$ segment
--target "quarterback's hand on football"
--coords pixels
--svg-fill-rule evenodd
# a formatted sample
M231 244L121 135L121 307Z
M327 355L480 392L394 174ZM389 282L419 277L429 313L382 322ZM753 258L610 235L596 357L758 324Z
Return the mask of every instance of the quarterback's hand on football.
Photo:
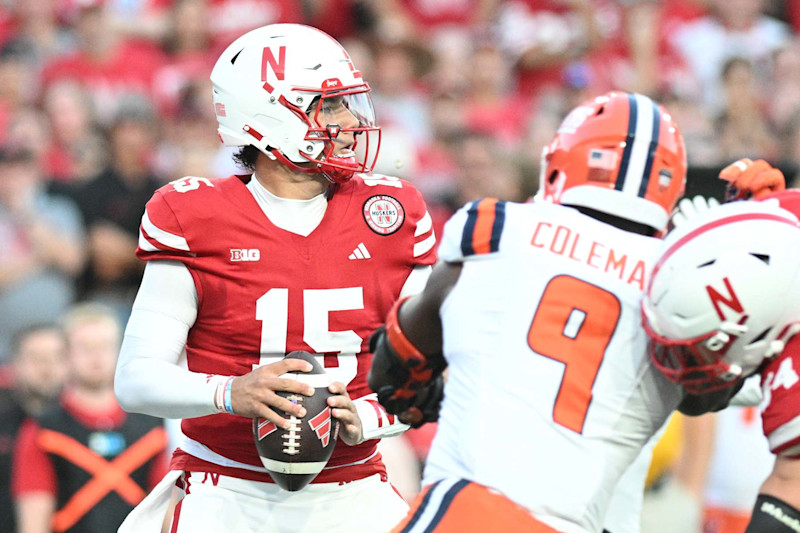
M719 178L728 182L726 190L726 201L743 200L751 198L760 199L774 192L785 190L785 178L781 171L763 160L752 161L746 158L742 158L723 169L719 174Z
M336 395L328 398L327 403L332 409L332 416L340 420L340 425L338 438L348 445L355 445L363 441L363 430L361 420L344 384L340 382L332 382L328 388L330 392Z
M706 198L698 195L691 199L687 198L681 199L671 217L671 223L673 227L678 227L684 224L688 221L697 217L704 215L720 203L714 198Z
M231 384L231 405L233 412L237 415L254 418L259 417L266 419L285 429L289 429L289 421L278 415L273 408L292 414L299 418L303 417L307 413L304 407L278 395L275 391L283 391L311 396L315 393L313 387L296 380L279 378L284 374L293 371L309 372L312 368L311 364L300 359L287 358L258 368L247 374L234 378Z

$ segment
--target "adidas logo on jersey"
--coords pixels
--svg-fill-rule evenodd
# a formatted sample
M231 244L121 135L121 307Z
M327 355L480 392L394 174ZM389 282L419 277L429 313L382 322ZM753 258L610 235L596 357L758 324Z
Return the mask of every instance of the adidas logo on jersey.
M367 249L363 243L359 243L355 250L349 255L349 260L364 259L370 259L371 257Z

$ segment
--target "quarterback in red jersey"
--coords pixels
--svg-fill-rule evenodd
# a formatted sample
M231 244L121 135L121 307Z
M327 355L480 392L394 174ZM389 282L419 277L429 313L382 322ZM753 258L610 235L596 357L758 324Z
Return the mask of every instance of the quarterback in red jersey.
M327 34L306 26L279 23L254 30L234 41L218 60L211 75L219 136L226 145L242 146L235 158L253 174L216 179L185 177L162 188L149 200L142 220L138 256L148 262L126 332L116 376L116 394L125 409L168 418L181 418L185 439L173 456L172 471L130 517L119 531L157 531L164 516L172 531L329 531L332 524L349 532L387 531L406 513L407 506L387 481L375 439L403 432L407 428L385 412L365 382L371 359L366 340L400 295L421 291L435 258L432 222L420 193L404 180L370 173L381 142L366 84L343 48ZM310 386L280 377L287 372L311 370L307 362L282 358L295 349L315 353L333 380L329 402L341 424L339 440L328 464L309 487L294 493L282 491L263 469L253 441L251 417L263 417L284 428L289 424L273 408L302 418L305 409L276 395L276 390L311 395ZM177 364L184 348L188 369Z

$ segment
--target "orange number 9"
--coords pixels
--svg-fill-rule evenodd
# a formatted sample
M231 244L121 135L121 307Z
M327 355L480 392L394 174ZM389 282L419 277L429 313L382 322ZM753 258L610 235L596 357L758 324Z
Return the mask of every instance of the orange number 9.
M528 343L532 350L543 356L564 363L565 367L561 384L554 404L553 421L577 433L582 433L586 416L592 397L592 389L606 350L617 325L621 310L621 304L615 295L601 288L571 276L560 275L553 278L545 288L528 333Z

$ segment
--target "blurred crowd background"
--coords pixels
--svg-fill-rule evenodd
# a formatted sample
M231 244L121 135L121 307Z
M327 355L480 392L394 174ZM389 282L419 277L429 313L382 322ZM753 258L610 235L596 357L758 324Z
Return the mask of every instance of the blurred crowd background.
M719 195L718 169L739 157L762 158L783 169L791 186L800 164L800 0L114 0L0 0L0 384L21 395L15 365L21 352L20 331L57 322L75 304L90 301L106 305L124 324L144 267L134 256L143 206L158 186L186 175L221 177L237 172L228 150L220 145L211 104L209 74L218 54L236 37L253 28L275 22L299 22L317 26L342 42L370 85L384 141L376 172L408 178L423 192L439 225L464 202L485 196L524 201L537 191L540 152L568 110L584 99L612 89L641 92L657 99L673 114L686 140L690 169L688 194ZM404 451L413 462L425 457L427 438L411 436ZM13 447L13 436L0 440L0 459ZM43 376L56 392L58 380Z

